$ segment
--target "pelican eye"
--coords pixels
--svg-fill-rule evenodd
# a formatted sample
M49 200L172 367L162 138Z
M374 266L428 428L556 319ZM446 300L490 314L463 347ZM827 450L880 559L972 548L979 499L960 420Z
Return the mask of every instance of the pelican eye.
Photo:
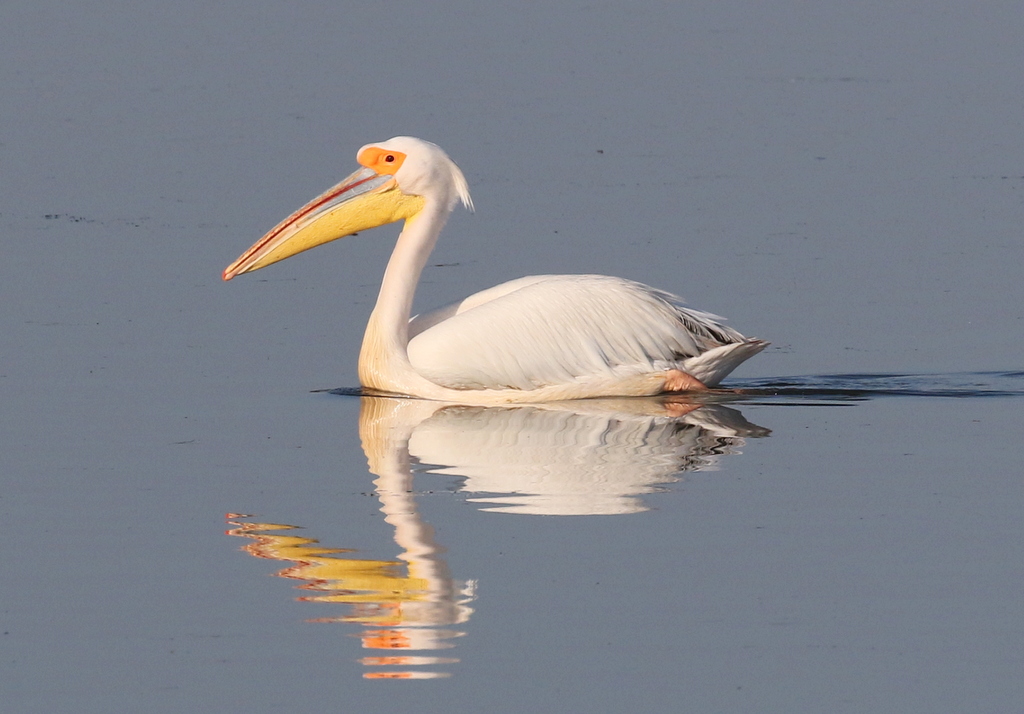
M384 161L388 163L393 163L395 160L395 156L390 154L389 154L385 156Z

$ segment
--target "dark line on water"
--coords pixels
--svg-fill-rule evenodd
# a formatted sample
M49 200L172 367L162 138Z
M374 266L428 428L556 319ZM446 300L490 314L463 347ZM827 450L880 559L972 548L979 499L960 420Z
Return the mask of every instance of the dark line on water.
M692 395L700 401L715 402L738 402L754 405L777 406L849 406L853 402L886 397L971 398L1011 398L1024 396L1024 371L998 371L937 374L847 374L796 376L732 381L710 393ZM402 396L349 387L334 389L320 389L312 391L344 396Z
M406 395L379 391L360 387L344 387L332 389L327 388L311 390L312 393L328 393L332 395L342 396L369 397L383 397L403 399L416 399Z
M857 401L885 397L1000 398L1024 396L1024 371L933 374L847 374L800 376L736 381L727 384L744 402L746 397L772 397ZM765 404L778 404L773 399Z

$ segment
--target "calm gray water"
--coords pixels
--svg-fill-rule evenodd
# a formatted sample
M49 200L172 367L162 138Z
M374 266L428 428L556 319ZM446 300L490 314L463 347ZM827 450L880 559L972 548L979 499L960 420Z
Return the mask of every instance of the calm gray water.
M371 4L13 2L0 5L0 230L0 508L3 538L0 692L7 712L207 712L235 710L855 712L1018 711L1024 698L1022 363L1024 225L1024 19L1017 3L870 3L847 7L719 2L703 8L562 3L552 9L458 2ZM396 228L381 228L223 285L219 271L272 225L352 169L357 147L401 133L438 142L466 171L478 212L453 215L417 298L427 308L519 275L548 272L610 272L670 290L774 345L733 375L742 398L714 404L585 404L556 409L474 410L312 391L354 387L358 344Z

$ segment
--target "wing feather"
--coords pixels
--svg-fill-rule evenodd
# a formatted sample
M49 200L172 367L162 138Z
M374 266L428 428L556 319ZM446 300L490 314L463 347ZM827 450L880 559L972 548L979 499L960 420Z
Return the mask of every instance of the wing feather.
M635 282L608 276L586 275L554 275L523 278L477 294L455 305L413 320L408 351L410 361L416 372L436 383L454 389L535 389L588 377L643 374L678 367L684 361L723 345L745 341L741 334L718 323L716 316L683 307L680 298Z

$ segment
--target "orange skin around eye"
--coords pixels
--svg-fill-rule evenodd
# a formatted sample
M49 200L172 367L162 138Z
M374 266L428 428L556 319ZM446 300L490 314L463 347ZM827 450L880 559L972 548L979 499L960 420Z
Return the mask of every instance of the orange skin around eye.
M365 149L358 155L357 159L358 163L377 172L379 174L386 174L395 175L406 158L404 153L396 151L388 151L379 147L372 146Z

